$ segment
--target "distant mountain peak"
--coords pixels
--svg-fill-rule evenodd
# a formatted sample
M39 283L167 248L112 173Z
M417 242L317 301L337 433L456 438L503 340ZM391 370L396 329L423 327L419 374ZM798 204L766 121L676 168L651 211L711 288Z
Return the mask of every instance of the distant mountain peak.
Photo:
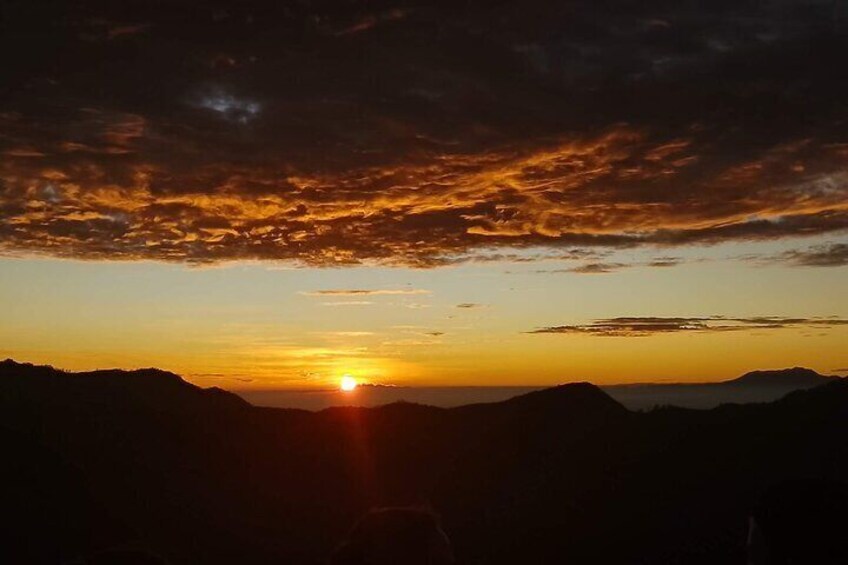
M831 381L835 377L822 375L812 369L801 367L793 367L789 368L776 370L761 370L749 372L735 379L726 382L723 384L740 385L758 385L791 386L796 387L815 386Z
M506 405L547 409L555 408L567 410L594 411L627 411L624 407L597 386L587 382L580 382L559 385L517 396L500 403Z

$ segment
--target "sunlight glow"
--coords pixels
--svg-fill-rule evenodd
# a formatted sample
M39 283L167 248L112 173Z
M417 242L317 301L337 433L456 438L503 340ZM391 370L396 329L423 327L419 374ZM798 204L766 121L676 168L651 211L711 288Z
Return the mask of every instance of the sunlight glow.
M355 390L358 385L358 383L356 379L350 375L347 374L342 376L340 383L340 388L342 391L349 392Z

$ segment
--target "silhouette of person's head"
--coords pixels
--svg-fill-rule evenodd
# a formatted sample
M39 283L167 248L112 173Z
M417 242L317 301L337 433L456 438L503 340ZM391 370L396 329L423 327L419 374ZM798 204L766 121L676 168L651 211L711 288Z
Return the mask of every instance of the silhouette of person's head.
M751 515L748 543L749 565L782 565L799 564L832 565L848 563L848 487L842 483L820 480L799 480L779 484L766 491Z
M347 539L331 558L332 565L450 565L454 563L453 553L449 539L440 526L437 517L431 512L418 508L384 508L370 511L354 526Z

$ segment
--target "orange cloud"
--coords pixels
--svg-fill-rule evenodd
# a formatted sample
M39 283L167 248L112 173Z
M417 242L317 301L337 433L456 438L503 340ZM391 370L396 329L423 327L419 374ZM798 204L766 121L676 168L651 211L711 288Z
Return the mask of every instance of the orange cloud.
M11 67L0 126L0 253L97 259L154 260L199 264L248 259L321 266L375 264L430 267L501 256L522 260L567 249L702 245L834 233L848 229L848 154L844 134L846 83L835 71L848 36L820 34L820 21L811 15L788 15L774 6L686 8L644 1L625 17L607 4L588 10L577 6L568 16L544 3L533 10L505 5L496 21L477 10L387 6L376 12L345 2L333 8L264 6L266 33L244 33L257 22L249 9L226 2L202 23L187 12L124 7L121 14L76 13L70 5L55 17L68 24L43 32L44 21L23 10L1 41L8 52L21 52ZM67 54L60 69L40 58L47 52ZM44 43L37 49L22 49L34 36Z

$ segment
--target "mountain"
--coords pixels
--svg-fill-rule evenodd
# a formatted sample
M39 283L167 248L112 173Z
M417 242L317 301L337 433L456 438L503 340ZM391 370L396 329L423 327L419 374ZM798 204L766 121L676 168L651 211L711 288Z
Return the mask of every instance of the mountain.
M601 385L601 390L630 410L642 410L665 405L705 409L728 403L771 402L792 391L822 384L834 378L820 375L809 369L796 368L774 371L757 371L731 381L704 383L645 383L621 385ZM379 406L404 401L443 407L453 407L476 403L495 403L530 392L537 391L542 387L413 387L361 385L352 393L335 390L316 391L260 390L243 390L238 393L254 405L277 407L295 407L315 411L338 405Z
M5 361L0 366L0 433L5 457L0 491L6 515L15 517L1 534L0 561L12 563L83 562L86 556L106 547L143 546L172 563L284 563L309 565L321 563L359 515L372 506L427 504L439 511L461 564L564 563L743 564L748 512L761 491L776 481L799 477L848 478L848 449L843 434L848 425L848 381L839 378L770 403L724 406L710 410L671 408L632 413L595 386L583 382L529 393L506 401L447 409L402 402L374 408L334 408L316 412L252 407L226 393L194 387L173 374L154 370L69 373Z
M614 411L622 411L623 407L606 394L598 387L587 382L560 385L516 396L497 404L501 406L518 407L527 410L545 410L550 409L561 410L566 409L587 411L592 413Z
M89 372L71 373L57 370L49 366L39 366L27 363L18 363L10 359L0 361L0 391L16 403L31 403L46 407L61 404L73 404L95 406L107 406L113 409L135 409L146 408L162 411L206 409L210 408L231 409L243 409L251 405L236 395L215 387L204 389L187 382L174 373L151 368L131 371L115 370L101 370Z
M586 417L592 417L616 415L626 412L625 408L596 386L586 382L566 384L520 394L503 401L468 405L455 408L454 410L467 412L478 411L486 411L506 413L516 413L522 416L528 416L532 414L549 414L573 417L579 415Z
M779 370L766 370L749 372L735 379L721 383L730 386L767 386L788 387L797 389L814 387L841 378L836 376L824 376L811 369L798 367Z
M822 375L810 369L797 367L779 370L753 371L732 380L712 383L682 383L656 384L652 383L604 386L603 390L616 400L630 409L637 410L650 409L659 406L673 406L702 409L710 409L723 404L734 403L742 404L749 403L771 402L793 391L810 388L838 380L840 377Z

